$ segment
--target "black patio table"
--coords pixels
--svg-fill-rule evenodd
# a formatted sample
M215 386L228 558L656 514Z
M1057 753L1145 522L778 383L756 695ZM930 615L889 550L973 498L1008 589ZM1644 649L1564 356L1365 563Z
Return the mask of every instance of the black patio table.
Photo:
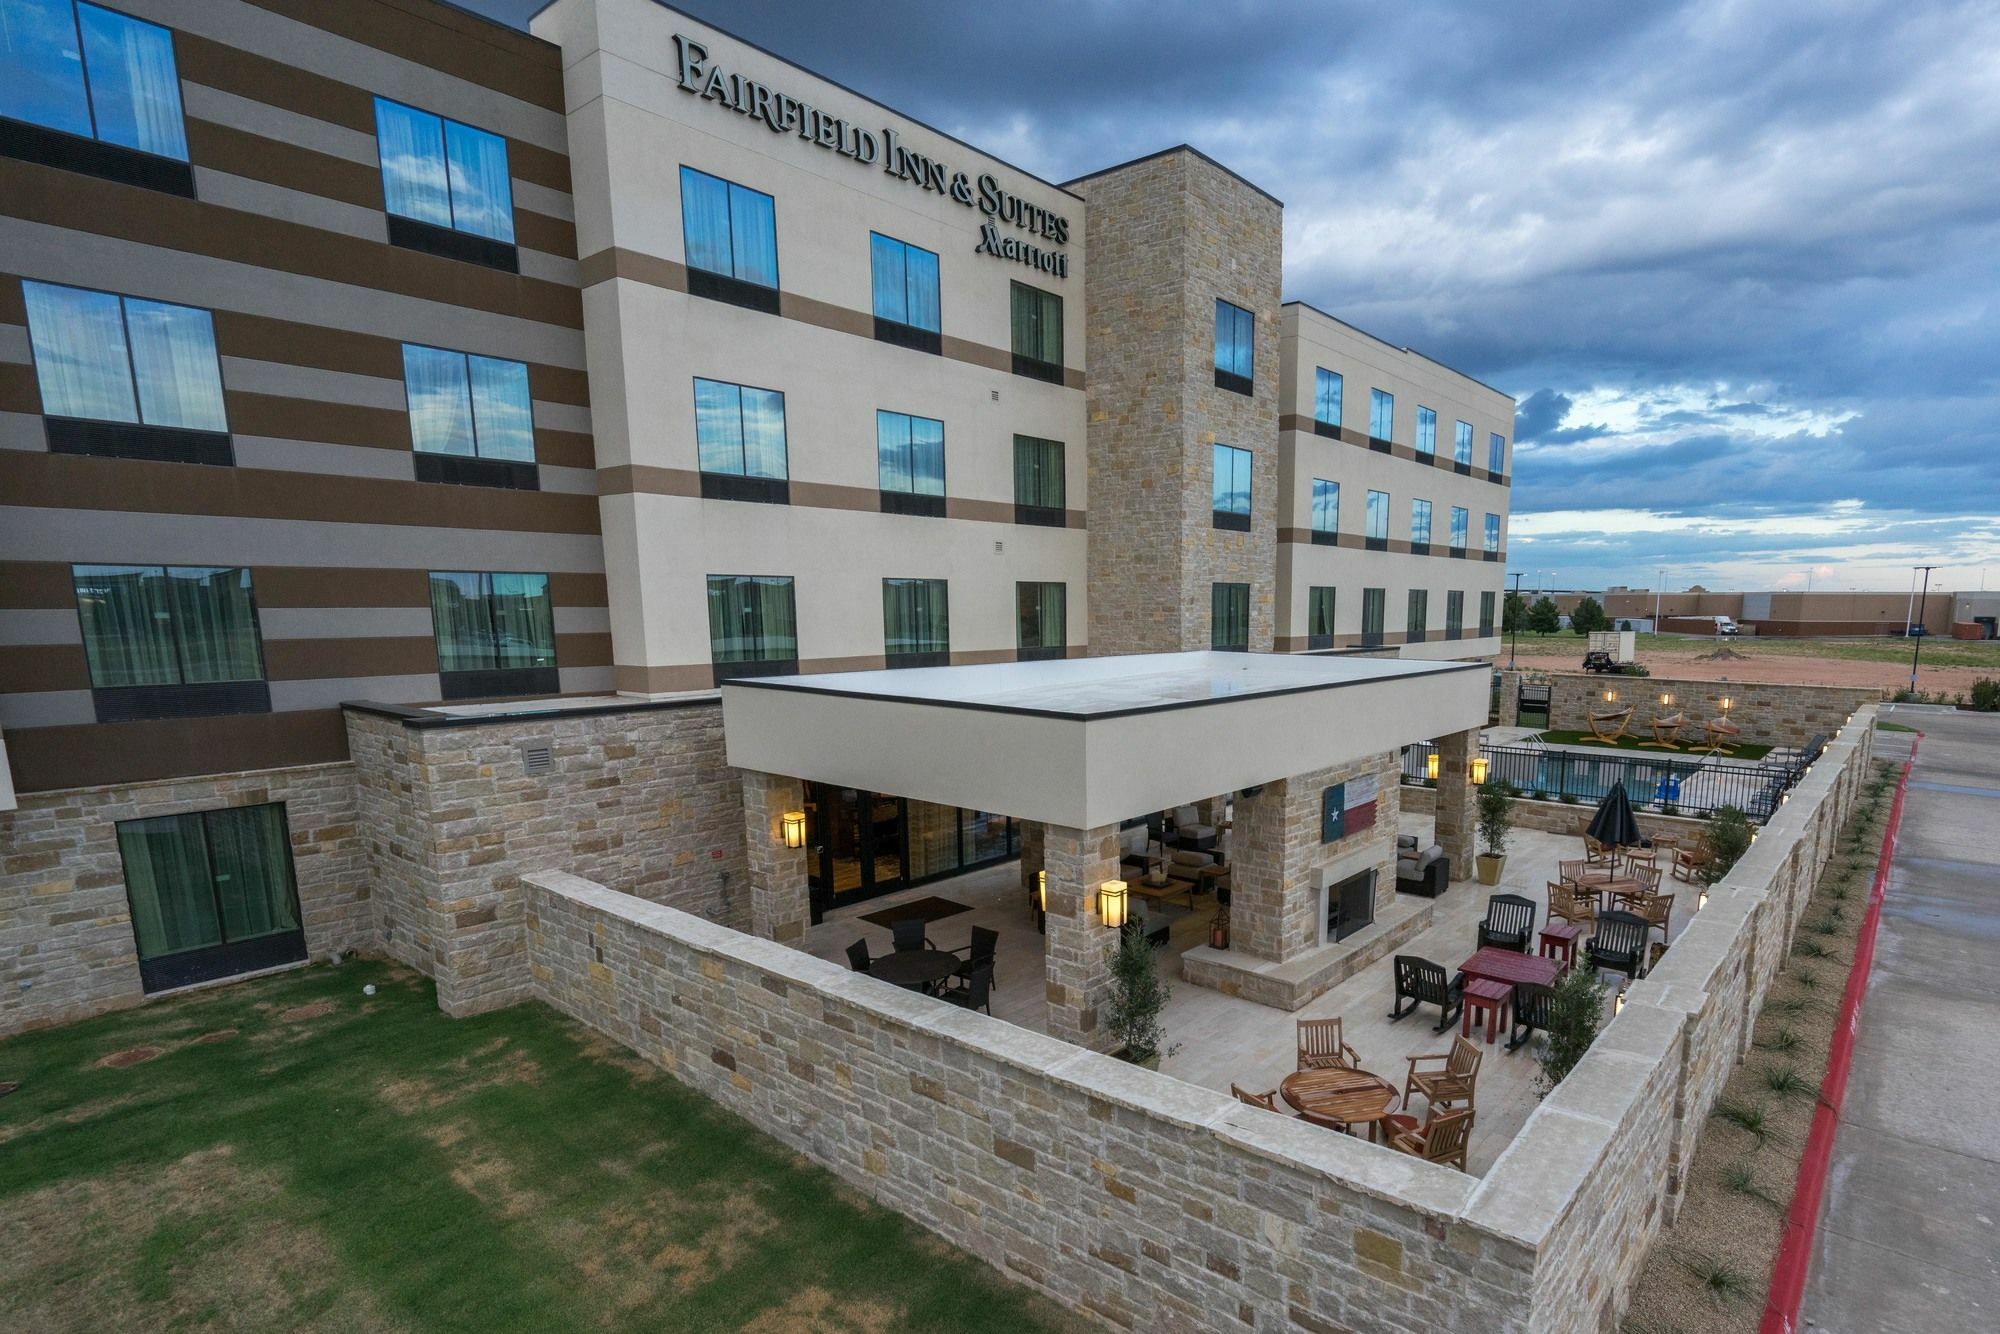
M893 953L873 958L870 963L869 975L898 986L917 988L932 986L951 976L962 962L959 955L933 948Z

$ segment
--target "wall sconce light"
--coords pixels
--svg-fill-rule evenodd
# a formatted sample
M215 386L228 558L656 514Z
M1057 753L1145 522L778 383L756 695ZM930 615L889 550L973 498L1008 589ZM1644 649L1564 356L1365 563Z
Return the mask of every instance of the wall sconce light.
M1471 783L1475 786L1482 786L1486 783L1489 770L1489 761L1483 757L1477 757L1470 760L1468 767L1468 772Z
M1602 695L1603 700L1608 703L1615 703L1617 699L1617 692L1614 690L1605 690Z
M1709 893L1708 889L1704 888L1698 892L1697 911L1705 908L1708 900Z
M1616 994L1614 1000L1614 1018L1622 1012L1626 999L1625 991L1622 987Z
M1726 715L1732 709L1734 701L1731 696L1722 696L1719 701L1720 710Z
M1121 929L1127 921L1127 883L1122 880L1108 880L1099 887L1099 915L1104 926Z
M1434 781L1438 778L1440 770L1440 758L1438 753L1434 751L1426 755L1425 774L1427 779Z
M1046 870L1037 871L1037 904L1038 910L1045 913L1047 909L1047 891Z
M1660 702L1662 706L1672 706L1675 697L1669 692L1660 694Z
M806 814L801 811L784 812L781 819L783 845L789 849L799 849L805 847L806 833Z

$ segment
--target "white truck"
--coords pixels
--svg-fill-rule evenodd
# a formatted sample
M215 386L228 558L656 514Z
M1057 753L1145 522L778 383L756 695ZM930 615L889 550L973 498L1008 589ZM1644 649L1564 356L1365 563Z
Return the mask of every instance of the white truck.
M1635 661L1636 634L1630 630L1592 631L1588 637L1586 655L1582 665L1586 671L1610 673L1621 672Z

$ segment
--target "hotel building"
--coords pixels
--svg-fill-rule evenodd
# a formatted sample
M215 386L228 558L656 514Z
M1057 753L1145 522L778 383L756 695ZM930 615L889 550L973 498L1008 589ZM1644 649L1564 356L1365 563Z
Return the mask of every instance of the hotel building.
M0 1034L138 1001L153 992L361 948L479 976L480 925L508 926L521 872L558 867L738 926L752 920L758 872L743 809L765 798L725 763L717 685L727 678L1206 649L1478 659L1496 652L1514 403L1500 392L1282 296L1281 203L1189 147L1050 183L784 59L650 0L557 0L522 33L431 1L9 0L0 66ZM815 908L1015 855L1022 835L1012 819L826 783L805 792Z

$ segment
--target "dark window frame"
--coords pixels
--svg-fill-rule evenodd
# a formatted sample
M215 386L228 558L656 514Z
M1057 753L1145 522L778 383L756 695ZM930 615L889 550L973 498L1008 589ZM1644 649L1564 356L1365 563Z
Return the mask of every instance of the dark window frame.
M83 631L83 609L77 588L76 564L97 564L101 562L71 563L71 586L96 720L100 723L246 715L272 712L269 688L269 670L261 628L261 614L256 598L253 567L245 566L192 567L162 565L142 568L159 569L164 580L171 568L241 569L250 575L249 601L251 621L256 639L260 675L255 679L215 682L180 682L149 685L102 686L97 683L95 666L90 659L88 634ZM178 672L185 677L187 656L179 621L169 613L168 624Z
M1214 530L1245 532L1251 531L1255 500L1254 487L1254 454L1250 449L1215 441L1211 447L1211 519ZM1214 508L1213 501L1217 480L1215 471L1219 453L1226 450L1233 455L1241 455L1249 478L1249 486L1244 495L1243 510ZM1233 479L1236 463L1232 458L1231 469Z
M1309 650L1322 650L1334 648L1336 632L1337 593L1335 585L1309 586L1306 629L1307 646ZM1322 592L1326 595L1326 630L1315 632L1312 627L1318 597Z
M1066 311L1062 295L1015 280L1010 280L1009 324L1013 374L1056 384L1064 383L1063 367L1060 359L1067 351L1063 327ZM1046 349L1048 339L1044 336L1049 324L1050 302L1054 303L1054 325L1057 360L1053 361L1024 352L1013 344L1014 325L1013 312L1018 293L1032 294L1035 302L1034 320L1038 350Z
M785 505L789 504L789 406L785 391L697 375L690 378L693 410L696 414L695 437L700 495L704 499ZM719 472L706 469L701 463L699 393L694 386L704 381L738 390L738 453L743 467L747 469L747 429L743 423L741 395L745 389L777 396L782 424L786 476L776 478L754 476L744 472Z
M1250 594L1251 586L1248 582L1223 580L1211 582L1211 639L1210 650L1217 652L1248 652L1250 647ZM1214 613L1217 595L1228 589L1228 596L1233 600L1241 599L1241 619L1244 637L1241 643L1217 643L1216 638L1218 630Z
M1256 318L1249 310L1218 296L1215 300L1214 379L1215 387L1246 396L1254 395L1255 337ZM1226 319L1231 326L1230 347L1243 346L1247 351L1248 363L1224 366L1224 345L1221 327Z
M1363 588L1362 595L1362 618L1360 640L1362 647L1382 647L1385 638L1386 606L1386 588ZM1372 619L1373 629L1369 628Z
M305 961L307 953L287 802L278 801L177 813L164 818L200 821L211 894L219 932L225 929L226 918L220 900L219 877L209 816L268 805L277 807L287 836L284 842L285 879L296 928L234 942L228 941L147 959L137 956L137 937L134 933L135 956L141 975L142 992L150 994ZM121 845L120 875L131 914L130 876L124 863ZM160 816L135 816L132 821L115 821L113 842L117 842L116 825Z
M1017 661L1055 660L1067 657L1067 583L1062 581L1025 580L1016 582ZM1037 612L1041 610L1040 599L1046 598L1050 588L1056 589L1062 601L1063 623L1063 638L1061 643L1028 645L1024 641L1027 622L1022 600L1029 589L1036 590Z
M434 650L438 668L441 698L447 701L555 695L561 693L557 634L553 627L555 606L554 580L544 571L427 570L427 590L429 577L440 574L475 574L489 577L498 574L539 574L547 581L551 622L548 655L552 660L548 665L459 669L445 669L442 660L444 643L437 630L435 605L432 609ZM490 592L485 595L488 621L496 658L499 635Z
M792 605L794 652L788 657L768 657L727 661L717 660L714 656L716 649L713 624L710 625L711 681L713 686L720 687L726 680L797 674L799 667L799 658L796 651L797 600L796 577L788 575L743 575L707 574L704 583L705 597L709 591L708 586L718 579L737 579L782 580L790 592Z

